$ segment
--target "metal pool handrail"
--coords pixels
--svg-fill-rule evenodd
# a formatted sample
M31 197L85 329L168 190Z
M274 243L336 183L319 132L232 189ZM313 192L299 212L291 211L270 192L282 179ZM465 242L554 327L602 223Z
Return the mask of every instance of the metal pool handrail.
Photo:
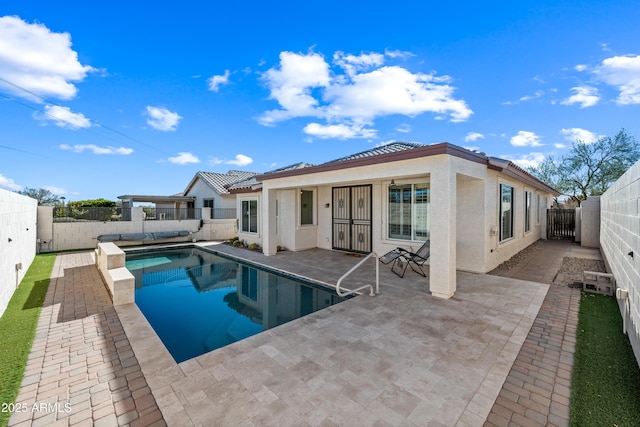
M379 293L379 266L378 257L375 252L372 252L359 262L348 271L339 278L336 284L336 293L341 297L356 293L366 288L369 288L369 295L374 296ZM349 290L345 289L346 292L342 292L341 286L341 282L349 275L359 267L370 258L373 256L375 256L376 262L376 284L375 293L372 285L366 285L361 287L354 290Z

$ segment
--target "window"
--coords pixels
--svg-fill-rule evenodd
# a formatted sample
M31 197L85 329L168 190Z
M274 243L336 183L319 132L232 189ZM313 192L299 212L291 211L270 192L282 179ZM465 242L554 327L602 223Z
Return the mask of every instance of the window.
M525 191L525 232L530 232L531 230L532 202L531 192L529 191Z
M240 203L242 204L241 223L241 230L244 232L257 233L257 200L244 200Z
M241 294L253 301L258 301L258 281L257 270L253 268L242 266L242 279Z
M513 199L514 191L513 187L505 184L500 184L500 191L501 195L500 202L500 242L512 238L513 238Z
M423 241L428 240L430 231L429 222L430 196L430 189L429 184L425 183L419 184L407 184L390 186L388 192L388 238Z
M203 207L206 208L211 208L210 213L210 218L213 219L214 217L214 199L203 199Z
M300 225L314 225L314 214L313 203L314 195L312 190L300 190Z

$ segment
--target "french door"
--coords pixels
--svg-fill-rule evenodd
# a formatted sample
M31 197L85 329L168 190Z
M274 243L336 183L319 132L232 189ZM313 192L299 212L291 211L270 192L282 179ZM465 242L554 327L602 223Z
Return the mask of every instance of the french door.
M334 187L333 190L332 203L333 209L332 218L333 230L332 245L333 249L343 250L353 252L370 253L372 249L372 185L356 186Z

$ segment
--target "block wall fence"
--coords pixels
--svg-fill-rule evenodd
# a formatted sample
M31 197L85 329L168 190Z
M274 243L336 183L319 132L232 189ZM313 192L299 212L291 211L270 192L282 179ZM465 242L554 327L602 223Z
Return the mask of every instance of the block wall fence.
M615 276L617 287L628 291L628 297L624 299L617 299L630 341L637 359L640 364L640 161L632 167L608 190L600 198L600 242L601 250L608 268Z
M5 190L0 189L0 317L4 312L10 299L35 257L36 251L37 211L37 200Z

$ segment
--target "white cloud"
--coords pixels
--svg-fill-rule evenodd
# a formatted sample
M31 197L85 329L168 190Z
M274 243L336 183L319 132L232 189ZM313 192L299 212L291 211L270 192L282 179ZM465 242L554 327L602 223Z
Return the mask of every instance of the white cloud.
M539 90L535 92L534 95L527 95L523 96L518 100L523 102L526 101L539 98L543 96L545 91Z
M165 108L148 106L147 105L146 110L148 116L147 123L149 125L156 130L165 131L175 131L182 117L176 113L172 112Z
M390 50L386 49L385 51L385 55L391 58L399 58L404 59L415 56L416 55L412 53L407 51L394 50Z
M610 51L610 47L609 49L608 43L600 43L600 46L603 51Z
M572 128L566 129L562 128L561 132L565 137L565 139L573 143L578 140L586 144L590 144L606 136L604 135L598 135L590 131L580 128Z
M596 68L595 73L607 84L616 87L619 91L619 95L616 101L619 105L640 104L640 55L633 56L629 55L627 56L617 56L605 59L600 66Z
M579 72L580 72L584 71L588 69L587 65L583 64L579 64L574 67L574 69Z
M466 121L472 113L464 101L453 98L454 87L449 85L452 78L433 74L413 73L402 67L390 65L384 66L385 55L374 53L352 55L337 51L334 57L334 66L344 70L344 74L333 70L322 55L312 52L305 54L281 52L279 66L270 69L261 76L270 91L270 99L276 100L281 108L264 112L258 119L262 125L274 125L278 122L297 117L306 117L326 120L326 123L308 123L304 131L322 138L330 138L332 133L344 138L364 138L374 134L377 130L364 127L372 126L375 118L398 114L411 117L427 112L435 113L438 120L448 118L453 122ZM386 57L395 57L395 53L386 52Z
M402 133L407 133L411 132L412 128L411 125L407 124L400 124L395 130Z
M3 188L12 191L19 191L23 189L23 187L15 183L15 181L0 174L0 188Z
M482 139L486 137L483 134L475 132L470 132L465 136L464 141L467 142L471 142L479 140L477 139Z
M211 77L207 80L209 90L214 92L218 92L220 86L228 84L229 81L230 71L226 69L224 75L215 75Z
M2 16L0 20L0 76L25 90L0 82L3 89L15 95L37 102L41 102L40 97L53 97L67 100L76 96L77 89L73 83L82 81L89 72L96 71L90 66L82 65L78 60L78 54L72 49L71 36L67 33L56 33L49 30L45 25L36 23L30 24L15 16Z
M521 167L521 168L536 167L542 162L544 161L546 157L543 153L537 152L532 153L523 155L517 158L510 156L502 156L503 159L509 160Z
M555 143L554 146L557 149L562 149L566 148L566 144L559 143Z
M528 131L524 131L520 130L516 136L511 137L510 142L513 146L520 147L530 146L533 147L541 146L543 145L540 141L541 138L533 132Z
M130 148L120 147L100 147L93 144L78 144L71 146L65 144L59 146L60 149L80 153L86 150L93 152L93 154L99 155L110 154L127 155L132 154L134 150Z
M55 195L61 196L62 195L69 194L69 191L64 188L60 187L52 186L43 186L44 189L49 191Z
M464 149L475 152L479 152L480 151L480 147L476 146L463 146Z
M335 64L344 69L345 72L351 77L355 75L358 71L362 71L381 66L384 62L384 55L376 53L362 54L358 56L350 54L346 54L343 52L339 51L334 54L333 60Z
M85 129L92 126L90 120L80 113L75 113L71 112L70 108L54 105L45 105L43 114L38 112L34 113L34 118L43 121L50 121L54 124L59 127L70 129Z
M214 166L222 164L225 164L239 166L246 166L253 163L253 159L243 154L237 154L234 160L225 160L215 157L211 157L208 162L209 164Z
M177 156L173 157L169 157L169 162L175 164L181 165L194 164L201 163L198 157L188 152L179 152Z
M234 160L230 160L224 163L237 166L246 166L252 163L253 163L253 159L243 154L237 154Z
M303 55L285 51L280 53L280 69L271 68L262 76L270 90L270 98L278 101L282 109L265 112L260 119L260 123L264 125L272 125L279 121L285 120L295 117L314 116L318 115L316 108L319 102L312 96L311 89L326 87L330 84L329 66L321 55L314 53Z
M364 125L348 124L343 124L323 125L316 123L310 123L305 126L303 130L306 134L323 139L335 138L340 139L363 138L372 138L376 137L377 133L376 129L364 128Z
M564 105L580 104L580 108L585 108L590 107L595 105L599 102L600 98L597 88L592 87L588 86L577 86L570 89L576 93L560 103Z

